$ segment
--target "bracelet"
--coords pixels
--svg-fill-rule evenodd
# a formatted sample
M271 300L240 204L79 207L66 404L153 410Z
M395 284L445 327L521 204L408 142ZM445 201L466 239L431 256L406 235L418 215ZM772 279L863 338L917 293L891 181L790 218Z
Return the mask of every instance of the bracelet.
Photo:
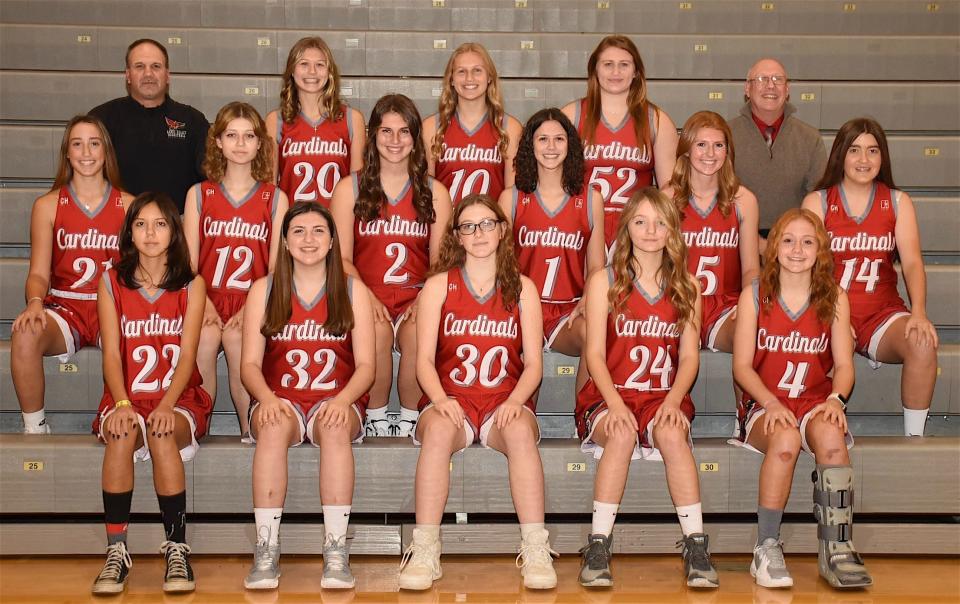
M841 393L837 392L832 392L827 398L826 400L833 399L839 402L843 410L846 411L847 407L847 398L842 395Z
M27 304L28 306L32 301L36 300L43 301L43 298L38 296L35 296L28 299Z
M116 401L114 405L115 408L128 407L132 406L132 402L128 399L123 399Z

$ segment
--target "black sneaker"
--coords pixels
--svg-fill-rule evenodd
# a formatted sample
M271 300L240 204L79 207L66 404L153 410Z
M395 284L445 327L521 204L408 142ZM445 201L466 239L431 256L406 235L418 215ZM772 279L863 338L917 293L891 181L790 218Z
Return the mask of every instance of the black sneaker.
M708 588L717 588L719 584L718 575L710 560L708 549L709 537L702 533L694 533L684 538L676 544L682 547L682 556L687 579L687 585L691 587Z
M103 568L95 580L92 589L92 594L114 594L123 592L125 584L132 562L125 543L121 541L107 547L107 558Z
M612 537L599 534L590 534L588 538L588 544L579 550L582 557L582 563L579 579L580 585L591 587L609 587L613 585L612 576L610 568Z
M165 541L161 544L160 551L164 554L166 561L166 570L162 587L163 592L190 592L195 590L195 581L193 572L189 561L190 548L187 544Z

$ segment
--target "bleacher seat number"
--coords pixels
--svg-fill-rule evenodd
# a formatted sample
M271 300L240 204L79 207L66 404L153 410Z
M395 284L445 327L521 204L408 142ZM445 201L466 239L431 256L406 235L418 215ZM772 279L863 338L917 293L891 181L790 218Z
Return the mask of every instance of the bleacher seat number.
M79 371L78 365L74 363L59 363L59 373L78 373Z
M572 462L567 464L567 472L586 472L586 464L582 462Z
M719 462L703 462L699 464L699 472L719 472Z
M571 376L575 374L575 366L557 366L557 376Z
M23 461L23 470L26 472L39 472L44 470L44 461Z

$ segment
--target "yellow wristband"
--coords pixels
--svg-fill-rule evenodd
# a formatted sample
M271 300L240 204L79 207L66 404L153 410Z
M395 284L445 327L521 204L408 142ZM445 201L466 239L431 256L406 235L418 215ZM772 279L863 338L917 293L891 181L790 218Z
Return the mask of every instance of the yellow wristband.
M115 402L115 408L128 407L132 406L132 402L128 399L122 399Z

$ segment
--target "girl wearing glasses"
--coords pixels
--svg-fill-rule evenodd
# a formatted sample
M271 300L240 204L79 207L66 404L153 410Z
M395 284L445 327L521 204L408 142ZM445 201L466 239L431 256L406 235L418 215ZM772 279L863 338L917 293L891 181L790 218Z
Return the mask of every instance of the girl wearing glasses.
M266 121L268 134L278 147L273 167L281 189L292 203L300 201L319 201L328 207L335 186L341 178L361 167L365 138L363 118L360 112L340 100L340 73L327 44L320 37L306 37L297 41L289 51L282 80L280 107L267 115Z
M926 315L926 276L922 258L915 207L909 195L894 187L885 132L877 122L869 118L856 118L844 124L836 136L825 172L815 191L804 199L803 206L822 218L830 235L834 262L834 277L849 297L857 352L868 358L872 367L877 368L882 363L902 363L901 398L904 413L904 430L906 436L922 436L936 381L938 336L935 328ZM908 309L898 292L895 263L898 256L911 304Z
M611 587L610 563L613 526L626 483L630 462L634 459L663 460L667 482L682 530L682 554L688 586L714 588L720 583L708 553L708 538L703 529L699 482L689 431L695 412L689 393L698 373L701 306L698 283L688 272L678 210L671 199L652 186L633 194L619 219L614 256L607 270L594 273L588 280L586 292L587 339L584 353L591 378L577 395L576 420L583 451L599 459L595 480L592 529L584 548L579 583L589 587Z
M417 420L417 404L421 395L416 375L416 300L425 280L429 265L437 260L441 237L451 211L449 194L443 185L426 174L426 153L420 131L420 116L413 102L404 95L392 94L380 98L371 113L362 169L336 186L330 209L337 224L345 270L360 277L375 296L373 303L377 353L376 378L371 389L366 432L368 436L404 436L411 432ZM392 430L386 414L393 373L393 349L400 351L397 389L402 408L398 429Z
M522 126L516 118L505 113L497 70L487 50L480 43L468 42L458 47L451 56L445 69L438 113L425 118L423 125L424 143L428 150L428 171L448 188L454 205L471 193L483 193L497 199L502 191L514 184L513 161Z
M507 457L513 501L520 521L521 539L519 562L526 588L549 589L556 586L548 533L544 526L544 478L538 448L539 430L531 398L542 378L542 324L538 291L530 279L521 275L515 258L506 217L494 200L486 195L470 195L461 202L443 236L440 253L420 299L417 320L417 376L425 391L414 439L422 445L416 473L416 529L402 563L399 584L402 589L426 590L440 577L440 524L448 493L451 455L475 442L500 451Z
M687 269L699 279L702 296L703 318L700 337L701 347L716 351L732 352L737 301L742 290L742 283L749 283L759 275L758 237L757 232L758 208L756 197L740 183L734 172L734 156L731 133L724 119L714 112L702 111L691 116L684 125L677 151L677 159L671 182L664 192L673 199L682 216L681 229L688 250Z
M530 277L538 287L543 311L545 347L570 356L580 356L585 336L582 296L586 275L602 267L604 260L602 221L602 200L597 190L585 187L583 180L583 157L579 137L572 124L558 108L540 110L529 119L523 131L517 155L517 185L505 191L500 197L500 206L510 218L521 272ZM586 377L586 370L582 367L578 370L577 391Z
M604 38L589 57L588 64L588 88L586 97L566 105L562 110L578 129L584 144L585 181L599 188L604 201L605 223L605 239L608 251L616 235L619 214L634 191L654 184L665 185L673 173L677 143L676 127L668 115L648 100L644 66L637 47L627 36L613 35Z

